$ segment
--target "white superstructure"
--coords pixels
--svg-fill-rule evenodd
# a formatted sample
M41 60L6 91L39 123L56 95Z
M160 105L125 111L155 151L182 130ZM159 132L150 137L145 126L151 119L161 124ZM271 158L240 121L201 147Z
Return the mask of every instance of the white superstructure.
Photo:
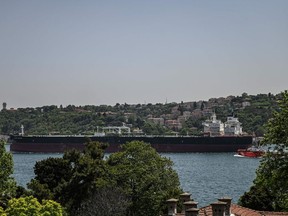
M239 118L231 117L227 117L227 121L224 124L224 134L227 135L242 135L242 129L241 124L238 119Z
M204 128L204 134L208 134L211 136L220 136L224 135L231 136L238 135L242 135L242 129L241 124L238 119L239 118L231 117L227 117L227 120L224 124L221 120L217 120L216 115L217 114L213 113L210 119L209 119L202 123L202 124Z
M209 119L202 123L202 124L204 127L204 134L209 134L211 136L219 136L224 135L224 124L220 121L222 120L217 120L216 115L217 114L213 113L210 119Z

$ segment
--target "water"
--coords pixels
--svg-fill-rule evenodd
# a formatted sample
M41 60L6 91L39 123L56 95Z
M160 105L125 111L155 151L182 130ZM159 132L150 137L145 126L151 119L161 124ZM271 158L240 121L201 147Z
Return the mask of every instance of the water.
M19 185L26 187L26 184L35 176L34 171L34 166L36 162L51 157L62 157L62 154L34 154L30 153L32 154L13 154L14 166L14 175L13 175Z
M192 198L198 202L200 207L204 206L216 201L219 197L228 196L232 198L232 202L236 203L240 197L246 191L248 191L256 176L255 172L259 165L260 159L252 158L235 158L233 153L185 153L181 154L162 154L171 159L174 163L174 167L178 174L182 189L192 194Z
M181 186L184 191L191 193L195 201L199 202L200 207L208 205L221 197L226 196L233 198L232 202L236 203L241 195L250 188L256 175L255 172L259 165L260 159L248 158L235 158L233 153L166 153L161 155L170 158L174 163L174 168L177 172L180 180ZM51 157L62 157L62 154L13 154L14 164L14 176L18 184L25 187L28 182L34 177L34 172L33 168L36 162Z

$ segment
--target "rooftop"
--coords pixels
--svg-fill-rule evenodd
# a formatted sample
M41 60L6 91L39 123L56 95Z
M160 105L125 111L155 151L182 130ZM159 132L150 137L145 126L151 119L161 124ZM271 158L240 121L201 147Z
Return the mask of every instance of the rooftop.
M288 216L288 212L281 212L261 211L255 210L243 207L239 205L231 203L231 198L227 197L219 198L216 202L212 203L208 206L197 208L198 202L195 202L192 198L191 200L190 195L192 194L184 193L180 195L180 200L174 199L167 200L168 208L168 216L229 216L227 215L236 216ZM177 205L178 201L182 202L184 209L181 213L177 213Z
M237 216L288 216L288 212L277 212L259 211L243 207L236 204L231 204L231 214ZM209 206L203 207L199 209L199 211L198 216L213 216L212 207L210 204ZM185 216L185 213L179 213L174 216Z

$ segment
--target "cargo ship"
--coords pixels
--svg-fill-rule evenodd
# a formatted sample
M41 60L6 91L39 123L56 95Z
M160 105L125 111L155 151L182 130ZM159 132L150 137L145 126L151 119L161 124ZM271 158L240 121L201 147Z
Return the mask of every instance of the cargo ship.
M252 136L221 136L209 137L177 136L116 136L112 135L102 136L55 136L51 135L45 136L33 136L11 135L10 138L11 142L10 149L11 152L57 153L61 153L71 149L83 150L85 145L88 140L101 142L109 145L106 150L107 153L115 152L120 150L120 145L136 140L151 144L152 147L158 152L172 152L176 153L185 152L235 152L239 149L247 148L252 145L253 140Z
M106 150L107 153L116 152L121 150L121 145L135 140L149 143L158 152L171 152L175 153L192 152L235 152L239 149L245 149L251 146L253 142L253 136L245 136L238 132L242 132L242 128L239 129L239 123L238 119L229 117L228 120L222 128L221 123L218 119L217 121L215 113L211 118L203 123L205 135L201 136L180 136L176 135L172 136L132 135L130 132L130 128L125 126L119 127L109 127L103 128L107 133L97 131L93 136L69 135L51 135L25 136L23 125L19 135L10 135L10 151L13 152L58 153L62 153L71 149L83 150L87 141L96 141L109 144ZM228 127L228 132L224 132L224 128ZM125 130L125 135L121 132Z

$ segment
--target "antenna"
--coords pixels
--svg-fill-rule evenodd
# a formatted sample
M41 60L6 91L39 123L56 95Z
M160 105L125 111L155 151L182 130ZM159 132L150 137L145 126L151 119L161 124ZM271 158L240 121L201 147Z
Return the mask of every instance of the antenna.
M24 127L25 126L21 125L21 131L20 135L23 136L24 136Z

